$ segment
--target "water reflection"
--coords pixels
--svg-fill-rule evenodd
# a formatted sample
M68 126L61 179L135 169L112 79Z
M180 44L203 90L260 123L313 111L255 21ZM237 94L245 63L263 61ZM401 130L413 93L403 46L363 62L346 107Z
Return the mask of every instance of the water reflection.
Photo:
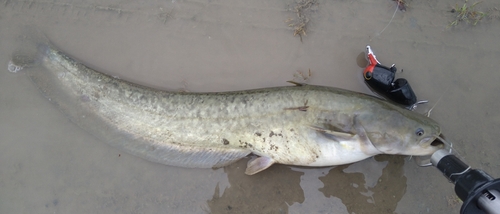
M213 197L207 203L211 213L291 213L300 212L353 213L393 213L398 203L406 192L407 180L403 173L404 157L400 156L381 155L361 162L329 169L325 168L315 168L293 167L278 164L256 175L250 176L244 174L248 158L226 167L223 169L227 174L230 187L221 190L222 186L216 185Z
M224 171L227 173L230 186L220 194L219 185L215 188L215 192L212 199L206 202L210 209L211 213L288 213L288 205L292 204L296 202L300 203L304 203L304 193L300 185L300 178L305 173L293 171L287 166L277 164L255 175L249 176L244 173L248 159L244 159L224 168Z
M393 213L398 203L406 192L407 180L403 172L404 156L395 156L383 155L360 162L349 165L336 167L330 170L326 175L319 178L324 184L324 187L319 189L326 197L337 197L341 199L343 204L346 206L349 213Z

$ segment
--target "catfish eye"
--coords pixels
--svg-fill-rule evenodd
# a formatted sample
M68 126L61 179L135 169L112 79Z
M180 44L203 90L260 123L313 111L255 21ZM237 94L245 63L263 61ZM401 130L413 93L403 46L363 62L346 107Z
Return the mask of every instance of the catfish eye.
M417 136L421 136L424 135L424 130L422 128L418 128L415 133Z

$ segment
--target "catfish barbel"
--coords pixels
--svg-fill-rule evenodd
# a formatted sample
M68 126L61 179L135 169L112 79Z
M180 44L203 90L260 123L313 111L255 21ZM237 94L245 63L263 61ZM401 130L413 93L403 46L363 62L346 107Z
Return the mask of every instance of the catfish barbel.
M328 166L352 163L380 154L427 156L443 147L443 143L435 140L441 133L439 125L433 120L420 114L399 107L373 96L331 87L302 85L229 92L195 93L162 91L139 85L95 71L49 45L44 45L39 61L44 66L26 69L29 76L42 93L75 123L102 140L129 153L151 161L174 166L200 168L223 167L253 153L259 157L249 161L245 174L253 175L276 163L303 166ZM10 65L19 70L24 58L14 56Z

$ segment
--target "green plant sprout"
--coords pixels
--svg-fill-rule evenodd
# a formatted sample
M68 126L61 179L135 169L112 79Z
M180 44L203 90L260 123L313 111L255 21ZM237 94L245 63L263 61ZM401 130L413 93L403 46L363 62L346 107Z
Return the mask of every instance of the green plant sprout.
M472 25L476 25L480 20L487 16L487 13L480 11L476 10L475 7L478 4L482 2L477 2L469 6L467 4L467 0L466 0L464 4L461 7L457 4L454 8L453 6L452 10L449 12L456 13L455 20L450 23L449 27L456 26L461 22L464 21L469 24L470 22Z

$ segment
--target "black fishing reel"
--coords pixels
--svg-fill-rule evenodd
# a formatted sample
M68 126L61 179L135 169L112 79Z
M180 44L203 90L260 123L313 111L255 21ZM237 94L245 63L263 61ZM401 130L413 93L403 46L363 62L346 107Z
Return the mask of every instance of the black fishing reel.
M500 213L500 178L495 179L485 172L477 169L473 169L455 156L446 150L437 150L431 157L431 164L437 168L451 182L455 185L455 191L457 195L463 202L460 212L462 214L496 214Z
M412 110L416 108L417 104L425 103L428 101L418 101L416 96L407 80L403 78L395 79L395 74L397 70L394 63L390 68L380 64L370 47L371 46L366 46L366 57L369 63L365 69L363 73L365 81L372 91L382 96L391 101L401 105L408 109Z

